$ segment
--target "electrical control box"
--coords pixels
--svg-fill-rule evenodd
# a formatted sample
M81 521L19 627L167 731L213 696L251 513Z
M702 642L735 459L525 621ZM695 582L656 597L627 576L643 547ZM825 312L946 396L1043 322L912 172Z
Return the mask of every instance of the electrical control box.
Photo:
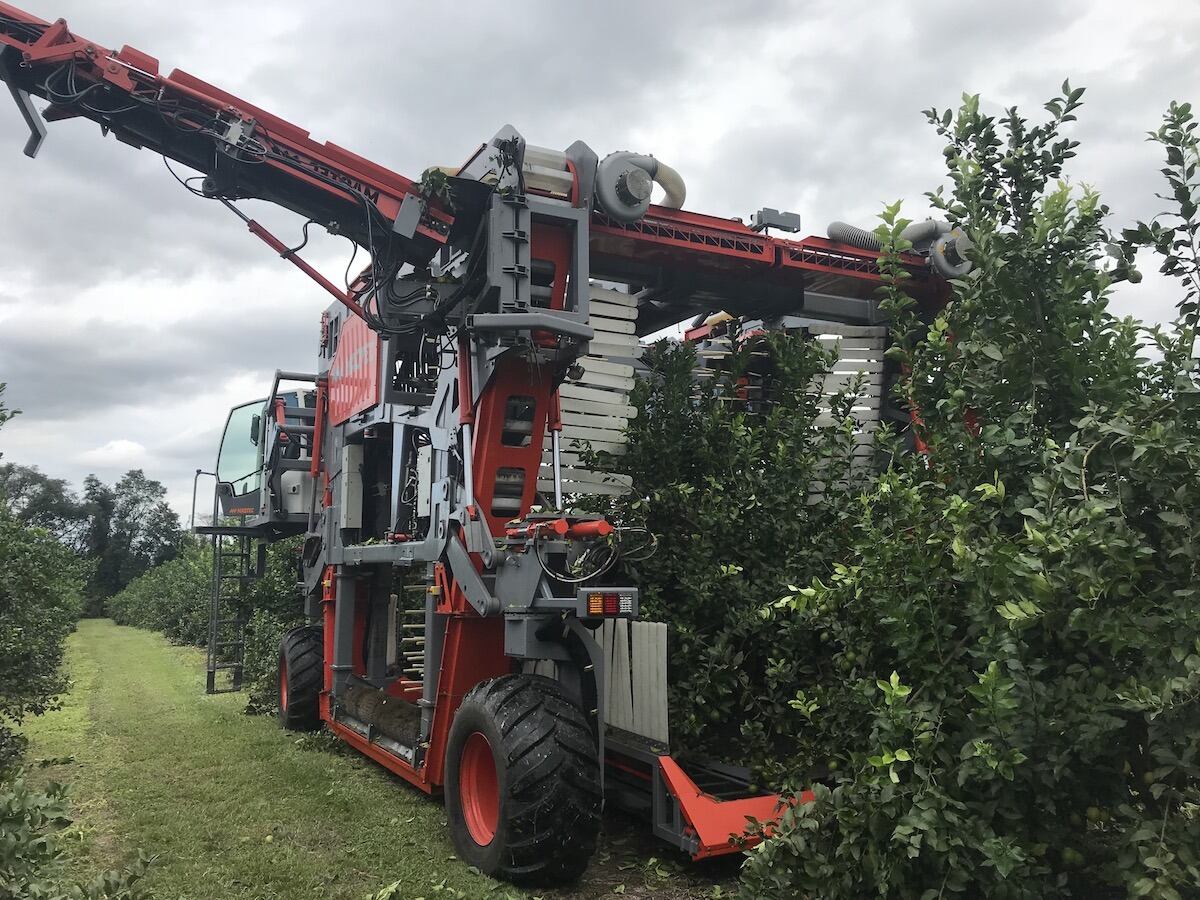
M432 460L433 449L429 444L417 448L417 479L416 512L416 518L428 518L431 514Z
M363 446L359 444L347 444L343 446L341 480L341 494L339 508L339 526L343 529L360 529L362 525L363 503L363 482L362 478Z

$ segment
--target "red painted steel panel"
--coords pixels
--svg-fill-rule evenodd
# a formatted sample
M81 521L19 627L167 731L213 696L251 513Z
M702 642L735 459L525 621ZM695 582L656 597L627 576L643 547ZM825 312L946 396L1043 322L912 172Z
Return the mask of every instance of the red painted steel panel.
M664 755L659 757L662 774L668 788L679 804L682 815L688 826L697 835L699 846L692 859L699 859L739 852L746 846L730 842L731 835L745 836L749 816L762 823L777 819L786 801L776 794L732 800L720 800L700 790L696 784L670 756ZM813 793L805 791L800 798L802 802L811 802L814 798ZM749 846L759 843L757 838L746 837Z
M361 318L352 317L345 321L339 336L337 349L329 374L329 415L333 424L340 425L352 416L377 404L380 396L379 371L380 339Z
M362 753L423 791L431 794L435 787L423 778L423 773L399 757L368 741L352 729L335 720L326 720L326 726L335 734Z

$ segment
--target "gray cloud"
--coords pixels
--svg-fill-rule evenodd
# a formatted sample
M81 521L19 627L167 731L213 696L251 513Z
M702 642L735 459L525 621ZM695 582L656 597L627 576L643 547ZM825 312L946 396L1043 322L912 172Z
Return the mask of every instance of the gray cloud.
M1100 188L1119 223L1157 213L1158 153L1142 140L1171 98L1200 99L1194 60L1200 43L1200 10L1193 4L1045 3L961 4L936 10L838 3L612 2L588 5L536 0L518 5L357 2L146 4L140 0L36 0L45 19L64 15L76 31L108 46L133 45L295 123L412 178L429 165L459 162L508 122L535 144L561 147L582 138L602 154L622 148L657 153L685 174L691 210L744 217L764 204L800 212L811 234L836 217L869 224L883 202L906 197L911 216L925 212L921 194L943 181L940 143L919 110L956 105L961 91L979 91L993 113L1013 104L1034 115L1066 76L1089 89L1076 134L1084 143L1071 175ZM31 162L20 156L23 127L14 109L0 108L0 378L26 413L0 435L7 457L77 479L86 469L80 454L121 441L146 447L147 467L169 484L174 498L190 496L191 471L210 464L221 424L216 386L241 372L250 391L276 367L311 368L316 316L326 299L271 256L222 207L184 193L154 156L99 137L96 125L81 121L53 124L43 157ZM1118 296L1117 307L1152 318L1168 316L1174 293L1158 278ZM346 243L317 239L311 257L340 277ZM299 230L296 216L246 204L286 241ZM248 272L272 287L232 297L222 285ZM214 421L175 422L170 415L181 405ZM135 285L166 285L158 299Z
M233 373L262 371L275 368L312 369L315 364L315 348L311 342L316 332L316 317L254 309L232 313L232 321L212 315L188 319L163 328L101 320L64 321L52 330L40 325L24 328L18 323L0 333L0 354L9 388L6 396L32 419L67 420L85 411L97 413L142 406L160 406L167 415L172 399L213 390L214 382Z

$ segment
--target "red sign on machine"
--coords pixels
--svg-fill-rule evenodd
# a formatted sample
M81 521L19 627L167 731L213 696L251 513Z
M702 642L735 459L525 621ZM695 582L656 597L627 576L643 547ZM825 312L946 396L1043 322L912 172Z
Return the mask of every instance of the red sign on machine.
M333 424L340 425L352 416L377 404L379 400L379 372L380 338L360 319L351 315L344 322L338 338L338 345L329 374L329 415Z

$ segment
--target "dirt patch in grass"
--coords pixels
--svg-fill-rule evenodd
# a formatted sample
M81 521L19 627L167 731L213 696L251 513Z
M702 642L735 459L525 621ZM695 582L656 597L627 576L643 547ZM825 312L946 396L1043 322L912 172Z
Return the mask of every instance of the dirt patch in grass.
M606 814L602 837L597 853L580 883L562 890L545 892L545 898L570 898L574 900L592 900L611 897L656 898L663 900L689 900L730 897L735 890L741 857L737 855L698 863L692 862L689 857L653 837L646 823L621 813Z

